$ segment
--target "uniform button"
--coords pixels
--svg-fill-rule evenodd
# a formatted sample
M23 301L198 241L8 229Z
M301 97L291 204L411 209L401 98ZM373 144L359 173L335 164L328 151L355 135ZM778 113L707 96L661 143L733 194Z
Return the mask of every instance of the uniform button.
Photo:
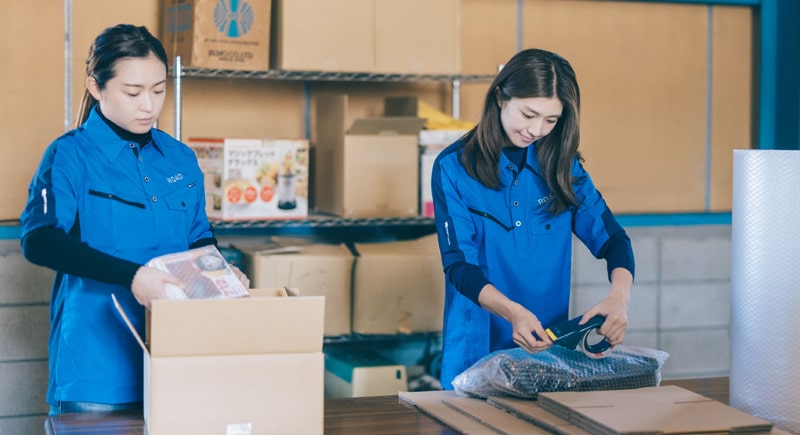
M140 156L138 159L139 162L142 162L143 160L144 159Z
M512 170L513 170L514 167L512 167L514 166L509 164L507 167L507 169Z
M552 227L551 226L550 224L546 224L545 227L546 230L548 230Z
M149 177L144 177L144 181L147 183L149 183L150 180Z
M519 184L519 180L514 180L513 183L514 185L518 185Z
M158 197L154 196L151 198L153 202L157 202L157 198Z
M517 201L513 201L513 206L519 206L519 202Z
M518 227L520 227L522 225L521 220L520 222L519 220L515 222L515 226Z
M135 147L135 144L133 143L129 143L129 147L132 149L136 148Z

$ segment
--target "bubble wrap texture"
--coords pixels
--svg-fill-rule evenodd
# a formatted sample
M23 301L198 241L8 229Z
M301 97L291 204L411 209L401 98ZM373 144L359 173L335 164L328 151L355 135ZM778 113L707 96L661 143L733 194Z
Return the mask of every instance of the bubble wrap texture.
M531 354L520 348L497 351L481 359L452 380L454 388L460 395L469 397L508 396L530 399L535 398L539 392L611 390L658 386L661 382L661 368L668 357L667 353L659 350L619 345L606 358L591 359L581 351L560 346L553 346L542 352Z
M779 428L800 433L800 337L800 213L800 151L762 150L735 150L733 166L732 228L730 348L731 354L730 383L730 406L771 421Z

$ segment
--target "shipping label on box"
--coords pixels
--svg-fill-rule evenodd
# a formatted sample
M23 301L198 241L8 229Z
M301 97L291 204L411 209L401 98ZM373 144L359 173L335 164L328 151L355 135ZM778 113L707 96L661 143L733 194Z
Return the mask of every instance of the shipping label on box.
M186 142L195 152L204 175L206 195L206 209L210 219L228 220L302 219L308 217L308 141L304 139L198 139L192 138Z
M240 70L267 70L269 66L271 12L272 0L164 0L163 5L164 20L161 35L168 57L181 56L183 65L194 67Z

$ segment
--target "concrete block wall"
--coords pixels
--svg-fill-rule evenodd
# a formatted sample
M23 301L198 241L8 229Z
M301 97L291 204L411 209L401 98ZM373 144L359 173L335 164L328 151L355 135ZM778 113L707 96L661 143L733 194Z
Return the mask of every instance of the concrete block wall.
M663 379L714 376L727 376L729 369L729 341L728 334L730 303L730 253L731 241L729 224L669 227L635 227L626 229L632 240L637 262L637 270L628 312L629 329L626 334L625 344L655 348L668 352L669 356L662 370ZM574 245L572 316L578 315L605 296L609 289L604 261L597 261L576 238Z
M26 435L44 432L44 421L49 408L45 401L48 374L47 347L49 328L49 298L54 272L31 264L22 257L19 240L0 240L0 433L10 435Z

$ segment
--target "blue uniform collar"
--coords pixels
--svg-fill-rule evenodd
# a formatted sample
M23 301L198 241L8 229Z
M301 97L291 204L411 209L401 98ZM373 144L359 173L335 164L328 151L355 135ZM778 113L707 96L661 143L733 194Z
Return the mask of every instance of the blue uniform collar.
M110 162L114 161L123 151L130 149L130 142L119 137L119 136L101 117L94 108L92 109L87 119L81 127L84 131L95 144L106 158ZM157 151L163 155L163 152L156 142L155 134L151 143Z

